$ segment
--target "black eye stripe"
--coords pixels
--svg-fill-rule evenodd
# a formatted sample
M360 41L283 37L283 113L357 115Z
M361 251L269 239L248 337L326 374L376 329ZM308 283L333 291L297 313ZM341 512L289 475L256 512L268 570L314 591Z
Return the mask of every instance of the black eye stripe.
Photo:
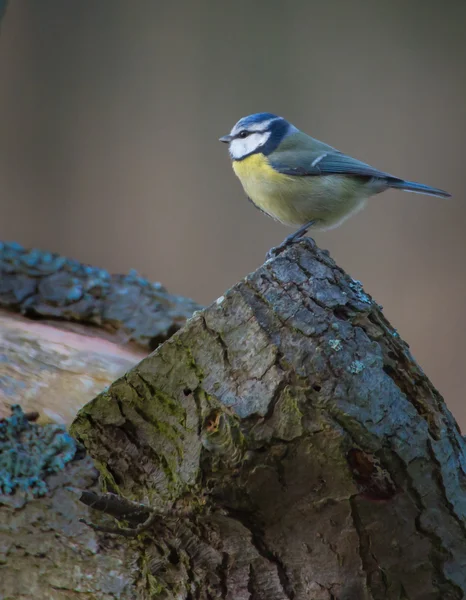
M257 133L261 134L266 132L269 130L260 130L254 131L242 130L235 135L234 134L233 139L244 139L249 136L253 134ZM242 135L242 134L246 134L247 135Z

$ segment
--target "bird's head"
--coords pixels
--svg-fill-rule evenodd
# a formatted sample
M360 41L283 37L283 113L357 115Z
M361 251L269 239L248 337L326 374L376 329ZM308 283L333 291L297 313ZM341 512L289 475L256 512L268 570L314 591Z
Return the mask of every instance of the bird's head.
M298 131L297 129L283 118L270 113L256 113L240 119L234 126L229 134L220 138L220 141L229 144L229 152L232 159L238 161L256 153L260 153L267 155L273 152L285 137Z

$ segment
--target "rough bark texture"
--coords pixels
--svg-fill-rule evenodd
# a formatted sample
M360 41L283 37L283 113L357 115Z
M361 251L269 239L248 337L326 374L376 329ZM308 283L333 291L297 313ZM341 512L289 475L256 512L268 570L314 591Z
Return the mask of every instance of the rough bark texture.
M133 582L137 568L137 554L129 545L122 546L119 541L95 532L79 521L80 517L90 520L90 510L79 501L79 495L82 489L96 490L96 472L89 457L69 463L65 469L57 474L47 478L48 493L43 497L19 503L17 496L0 496L0 599L5 600L70 600L78 598L82 600L132 600L139 597Z
M138 536L141 555L139 581L152 598L252 600L349 600L354 599L457 600L466 594L465 477L465 443L443 400L411 356L408 347L384 317L379 306L321 250L307 240L262 266L201 313L196 313L182 329L82 410L71 429L95 460L106 488L128 498L144 501L167 515L158 531ZM172 510L184 510L185 517L173 517Z
M23 249L19 244L0 243L0 308L0 384L0 417L8 417L11 404L20 403L24 411L38 410L42 422L51 421L69 424L81 407L178 329L199 305L186 298L169 294L159 283L151 283L133 273L126 275L111 275L105 271L47 252Z
M126 275L111 275L105 270L85 265L57 254L34 249L28 250L16 243L0 243L0 307L15 311L33 319L68 321L96 326L113 334L117 334L116 339L126 343L134 343L143 348L151 350L177 330L200 306L190 299L170 294L159 282L151 283L133 271Z
M90 458L66 462L58 473L49 475L50 459L56 445L60 449L63 444L57 437L54 424L39 427L40 448L36 442L26 447L25 433L15 437L3 432L2 419L10 416L10 405L19 403L25 411L39 412L39 422L70 423L79 408L147 354L150 349L178 329L198 305L187 299L171 295L158 284L152 284L133 274L126 276L111 276L105 272L46 252L24 250L18 244L0 244L0 306L8 307L0 311L0 600L62 600L79 598L83 600L127 600L142 597L134 581L139 572L139 553L130 543L122 545L119 539L93 531L78 519L95 520L99 517L79 501L81 490L98 491L97 474ZM11 482L17 485L14 495L7 492Z
M83 489L91 493L96 489L97 473L89 457L85 458L82 451L63 426L52 424L42 426L34 422L33 414L27 417L17 404L9 417L0 421L0 598L20 600L32 599L63 600L78 596L90 600L97 597L108 600L136 598L136 590L133 585L136 555L130 547L121 547L101 536L97 537L93 531L79 522L79 518L88 517L89 510L78 501Z

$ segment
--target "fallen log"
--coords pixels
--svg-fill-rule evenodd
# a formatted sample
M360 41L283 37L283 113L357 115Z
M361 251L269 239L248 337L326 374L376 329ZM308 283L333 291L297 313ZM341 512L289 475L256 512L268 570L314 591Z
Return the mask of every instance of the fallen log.
M120 496L122 503L141 502L160 517L132 540L140 556L136 585L156 598L263 600L461 599L466 592L466 546L465 443L442 398L412 357L406 344L388 322L376 302L309 239L264 264L203 311L195 313L184 327L81 410L70 431L84 444L100 472L103 491Z
M127 275L114 275L52 253L25 249L17 244L0 243L0 339L0 598L20 600L67 600L74 598L108 600L131 600L145 596L133 583L139 572L139 554L129 545L123 546L111 536L93 531L81 521L99 521L94 512L79 500L82 495L99 493L98 475L90 457L86 457L66 432L77 410L179 328L198 306L189 299L171 295L159 284L149 282L133 272ZM11 417L11 405L21 405L28 418L23 418L16 408Z

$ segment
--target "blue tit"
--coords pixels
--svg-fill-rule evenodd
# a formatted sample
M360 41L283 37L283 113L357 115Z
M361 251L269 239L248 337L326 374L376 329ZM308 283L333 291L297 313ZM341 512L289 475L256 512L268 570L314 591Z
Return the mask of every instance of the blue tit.
M334 148L303 133L283 118L270 113L258 113L239 119L229 134L220 138L221 142L228 143L234 171L240 181L249 199L262 211L283 224L300 228L287 237L281 245L271 251L271 256L302 237L310 230L328 230L336 227L365 206L369 197L391 188L440 197L450 197L447 192L423 184L407 181L378 170L358 160L344 154Z

